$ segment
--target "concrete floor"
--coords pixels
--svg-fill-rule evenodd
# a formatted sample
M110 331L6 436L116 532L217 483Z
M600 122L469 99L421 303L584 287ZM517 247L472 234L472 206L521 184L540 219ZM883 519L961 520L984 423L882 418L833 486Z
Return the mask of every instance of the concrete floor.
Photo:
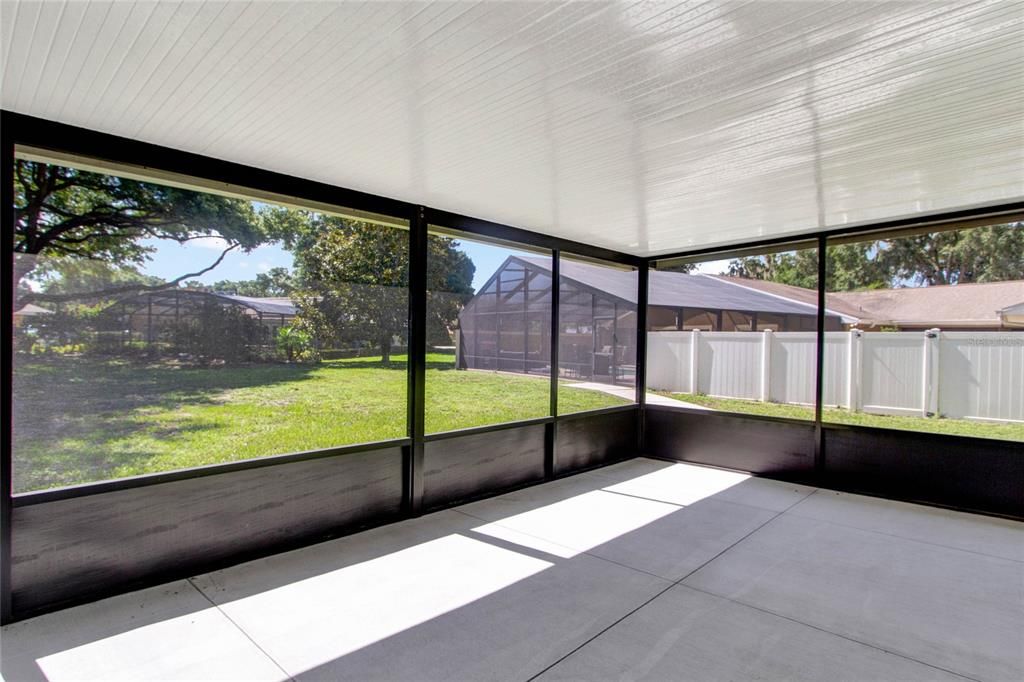
M639 459L626 463L236 567L14 624L2 630L2 671L6 680L314 680L741 679L798 680L1024 679L1024 524L751 478L711 469Z

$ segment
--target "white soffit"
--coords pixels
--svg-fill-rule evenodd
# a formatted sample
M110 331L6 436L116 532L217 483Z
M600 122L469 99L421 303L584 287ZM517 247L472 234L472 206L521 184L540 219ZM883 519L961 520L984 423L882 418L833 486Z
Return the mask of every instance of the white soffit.
M16 2L0 1L3 108L457 212L642 255L809 232L825 227L1019 199L1024 195L1024 4L1010 0L990 2L514 2Z

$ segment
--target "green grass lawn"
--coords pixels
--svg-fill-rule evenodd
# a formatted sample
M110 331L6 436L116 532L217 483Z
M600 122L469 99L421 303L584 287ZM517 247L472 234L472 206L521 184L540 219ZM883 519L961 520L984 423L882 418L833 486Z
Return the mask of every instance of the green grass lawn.
M406 433L406 366L403 357L395 357L387 367L377 357L327 361L314 365L256 364L234 367L194 368L165 364L144 364L77 357L16 360L14 376L14 490L20 492L257 457L405 437ZM426 430L430 433L546 416L549 403L549 382L547 378L454 369L451 355L428 356ZM619 398L592 390L567 388L559 395L562 412L596 409L626 403Z
M983 422L974 420L877 415L838 409L823 409L823 422L944 434L1024 441L1024 424L1018 423ZM810 420L814 420L814 411L811 407L712 397L700 395L659 392L661 395L721 411L777 417Z

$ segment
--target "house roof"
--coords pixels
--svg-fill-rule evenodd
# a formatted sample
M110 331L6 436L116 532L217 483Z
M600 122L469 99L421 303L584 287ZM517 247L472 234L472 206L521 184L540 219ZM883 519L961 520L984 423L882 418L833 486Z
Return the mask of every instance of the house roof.
M176 298L182 297L201 298L213 298L243 306L261 314L269 314L291 316L297 315L297 308L291 299L286 297L250 297L191 289L172 288L131 296L121 300L121 303L141 302L150 300L161 305L172 305Z
M670 307L685 307L807 315L815 314L816 304L790 298L782 294L762 291L716 276L652 270L650 274L649 305ZM560 263L561 276L633 304L637 302L637 271L594 265L578 261L563 259ZM541 257L513 257L550 272L550 259Z
M929 286L828 294L829 301L838 301L847 309L856 309L861 325L866 327L887 325L914 326L930 325L941 328L999 326L1001 322L1000 312L1024 303L1024 279L1003 282Z
M717 279L794 300L816 307L817 303L817 290L769 281L720 275L707 275ZM840 299L830 292L827 296L827 309L855 321L863 315L863 310Z
M293 316L297 314L297 308L291 299L287 297L266 297L260 298L216 293L212 295L222 298L228 299L246 306L258 312L268 314L281 314L289 316Z
M29 303L12 313L16 316L27 316L48 315L52 315L53 311L31 303Z
M997 326L1005 324L1008 316L1018 317L1024 307L1024 279L1004 282L912 287L827 294L827 314L841 317L843 322L867 328L882 326L932 326L942 328ZM694 274L653 270L650 274L649 304L659 306L798 314L814 314L818 295L815 290L773 282L720 275ZM563 259L559 267L564 277L631 303L636 303L637 273L633 271ZM540 257L513 257L549 271L551 259Z

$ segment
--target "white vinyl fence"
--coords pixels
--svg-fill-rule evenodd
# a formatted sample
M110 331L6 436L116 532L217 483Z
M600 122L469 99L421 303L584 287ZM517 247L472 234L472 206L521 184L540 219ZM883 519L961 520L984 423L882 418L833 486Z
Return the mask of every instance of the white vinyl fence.
M823 405L874 413L1024 422L1024 333L1004 332L854 332L826 332ZM815 334L811 332L688 332L653 332L648 335L647 383L651 389L813 406L815 387Z

